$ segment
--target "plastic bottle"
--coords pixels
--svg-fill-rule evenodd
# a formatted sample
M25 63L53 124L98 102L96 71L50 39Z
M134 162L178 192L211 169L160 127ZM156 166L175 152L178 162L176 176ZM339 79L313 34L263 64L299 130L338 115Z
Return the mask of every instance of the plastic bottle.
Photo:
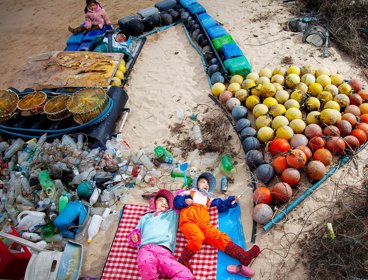
M101 216L97 215L93 215L92 219L91 220L90 224L88 228L88 238L87 242L90 244L91 243L93 238L97 235L98 232L100 227L103 220L103 219Z
M100 195L101 191L99 188L95 187L95 188L90 198L89 197L89 202L92 207L97 201Z
M173 158L173 156L168 150L161 146L157 146L154 150L155 155L160 158L161 157L165 155L165 156Z
M228 154L224 155L221 159L221 166L223 171L228 173L232 171L234 167L233 163L232 162L231 156Z
M88 153L89 154L85 157L88 158L95 158L99 155L100 149L100 147L98 147L93 149Z
M20 182L23 192L27 194L30 194L32 190L31 191L29 180L23 175L21 175L19 181L20 179Z
M139 160L148 170L152 170L154 167L154 165L149 158L145 155L143 150L140 150L139 154L138 155Z
M47 133L44 133L39 139L37 143L38 146L41 147L42 147L42 145L46 142L47 138Z
M15 141L14 141L12 145L7 149L5 153L4 158L6 160L10 159L16 152L22 149L25 143L22 139L19 138Z
M32 241L39 241L41 240L41 236L40 235L36 233L25 232L22 234L22 238Z
M64 136L63 134L62 141L62 145L68 147L72 150L74 151L77 150L77 144L72 137L66 134Z
M25 147L22 152L21 151L18 157L18 163L20 164L33 158L34 152L36 150L37 146L37 140L38 139L34 138L28 141L27 140L27 144Z
M84 138L83 134L79 134L77 138L77 148L80 152L82 150L83 146L84 142L83 144L83 136Z
M143 178L144 178L144 168L141 168L141 169L137 177L136 178L136 184L140 184L141 183Z
M9 148L9 143L5 141L4 141L0 143L0 153L4 152L5 150Z
M205 145L203 145L203 140L202 133L200 128L196 123L193 127L194 141L197 147L197 148L201 148Z
M65 191L63 191L62 194L59 199L59 215L67 205L69 201L68 197L67 196Z
M26 206L34 207L34 204L29 200L25 198L20 194L16 197L16 202L20 204L22 204Z
M53 196L54 192L54 188L55 188L54 184L51 179L49 173L45 171L41 171L38 178L41 186L45 193L46 194L50 197Z

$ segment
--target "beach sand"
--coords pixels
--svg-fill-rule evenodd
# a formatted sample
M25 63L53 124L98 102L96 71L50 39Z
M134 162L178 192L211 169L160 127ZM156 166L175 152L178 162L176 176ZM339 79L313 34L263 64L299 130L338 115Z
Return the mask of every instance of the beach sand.
M177 111L185 111L185 118L182 122L190 133L192 124L190 117L192 113L197 113L200 120L205 120L209 113L222 112L208 96L210 90L200 58L185 36L182 24L180 24L165 31L149 36L131 74L125 89L129 96L128 106L131 111L123 130L124 137L134 150L161 145L167 141L179 141L176 137L171 135L169 127L178 123ZM211 0L204 0L200 3L206 8L208 13L221 22L242 49L256 72L265 67L273 68L282 64L282 58L290 57L295 65L303 66L310 63L316 67L328 67L332 73L338 72L348 79L353 78L363 79L360 68L345 55L336 50L333 45L329 48L330 56L322 59L322 49L302 43L301 34L283 30L284 25L292 15L282 1L265 1L235 0L231 1ZM26 64L28 57L48 51L64 49L66 40L70 36L66 27L79 25L83 19L84 1L48 1L44 0L26 1L16 1L4 0L0 14L0 52L2 60L0 72L0 88L17 87L14 82ZM350 163L338 172L285 219L266 234L260 225L257 230L256 242L263 250L260 256L253 262L252 267L256 272L254 279L305 279L306 275L302 263L298 262L300 251L296 244L318 221L324 219L329 213L325 206L327 201L334 201L334 182L344 177L347 182L353 180ZM100 277L117 227L117 219L107 231L100 231L92 244L88 246L83 239L85 253L82 276ZM233 129L227 132L233 137L229 144L236 155L236 173L232 174L234 183L229 185L228 194L239 194L250 182L250 174L244 161L244 153ZM140 9L154 5L154 1L114 1L101 2L116 27L118 19L136 12ZM242 222L247 245L251 246L252 222L252 192L250 188L241 200ZM164 177L154 188L145 188L137 187L131 190L127 202L141 204L148 203L140 195L147 190L153 191L160 187L165 187L173 190L177 188L178 183ZM187 160L200 170L206 169L197 159L180 158L180 151L176 151L180 160ZM368 157L365 149L358 157L363 161ZM307 186L309 182L304 182L301 190ZM118 211L122 204L118 203L115 207Z

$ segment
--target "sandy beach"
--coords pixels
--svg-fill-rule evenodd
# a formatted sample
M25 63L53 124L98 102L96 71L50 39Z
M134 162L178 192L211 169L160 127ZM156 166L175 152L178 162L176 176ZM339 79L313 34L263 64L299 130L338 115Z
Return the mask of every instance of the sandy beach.
M131 111L123 130L123 136L134 150L162 145L168 142L180 142L180 136L171 134L170 128L179 122L183 124L185 130L191 133L193 123L190 119L192 113L198 114L199 120L203 121L216 113L222 114L221 110L208 96L210 89L200 57L187 38L181 23L164 31L149 36L135 65L125 88L129 96L128 106ZM274 68L279 65L287 67L291 64L302 66L308 64L318 67L326 67L333 73L341 73L346 79L357 78L367 84L361 73L361 69L345 55L330 45L328 58L322 58L322 49L303 43L301 34L283 30L287 19L296 16L289 13L289 8L294 2L287 5L281 1L255 0L235 0L231 1L211 0L200 1L209 14L216 18L233 37L249 60L255 72L265 67ZM3 0L0 15L0 53L2 60L0 71L0 85L2 89L18 86L14 82L26 64L28 57L48 51L63 50L69 34L67 27L79 25L83 19L84 1L48 1L44 0L26 1L17 1ZM319 221L327 219L332 210L328 207L336 198L335 181L346 187L364 176L362 172L356 171L351 162L337 172L285 219L268 232L264 232L260 225L257 230L256 242L263 250L261 254L250 266L257 272L253 279L306 279L307 275L300 259L300 249L297 244ZM100 277L117 227L117 220L108 230L100 232L93 244L89 245L84 241L84 260L82 276ZM250 174L244 160L245 156L235 131L231 128L227 133L232 136L228 144L231 151L236 155L233 159L237 162L232 184L229 185L229 194L239 194L250 181ZM101 2L116 28L118 19L146 7L154 5L155 1L146 1L106 0ZM251 244L253 200L251 188L241 200L242 222L248 248ZM179 183L163 176L153 188L137 187L131 190L127 202L145 205L148 202L141 197L142 193L164 187L175 191ZM215 166L207 166L203 164L204 157L197 158L194 150L186 158L182 158L180 149L172 150L176 158L181 161L187 161L199 170L213 170ZM367 149L358 155L358 162L365 162L368 157ZM178 111L184 111L185 119L178 119ZM282 64L284 57L289 57L290 64ZM300 191L304 190L310 183L304 182ZM117 211L123 204L119 203L116 207ZM224 196L217 190L216 195Z

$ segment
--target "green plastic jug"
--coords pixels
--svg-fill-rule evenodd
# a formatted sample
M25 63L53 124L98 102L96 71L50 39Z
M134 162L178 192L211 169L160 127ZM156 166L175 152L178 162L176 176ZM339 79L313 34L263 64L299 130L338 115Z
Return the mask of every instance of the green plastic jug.
M222 46L226 44L232 43L236 43L235 42L230 34L226 34L226 35L216 38L212 40L212 43L217 52L219 52L220 51Z
M240 57L233 58L226 60L225 59L224 65L226 69L228 69L231 75L231 76L238 75L245 77L250 73L252 72L252 68L249 62L245 56L238 56Z

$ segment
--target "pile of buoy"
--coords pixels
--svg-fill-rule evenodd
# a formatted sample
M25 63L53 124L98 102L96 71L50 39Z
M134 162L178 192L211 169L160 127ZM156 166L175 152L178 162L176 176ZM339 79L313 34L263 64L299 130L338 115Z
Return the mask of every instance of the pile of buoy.
M114 76L111 80L111 85L114 86L121 86L123 81L125 77L124 76L127 70L126 68L126 64L124 60L121 60L119 63L117 71L116 71Z
M261 224L265 224L272 218L273 212L271 205L275 205L288 202L292 196L292 189L298 187L301 180L301 173L305 172L311 182L319 181L327 172L329 165L333 163L333 156L339 156L348 153L353 153L368 140L368 90L363 89L363 83L356 79L347 80L339 73L331 74L326 67L315 68L310 65L300 67L293 65L288 68L278 67L274 69L264 68L257 73L250 73L244 78L238 75L232 77L227 87L222 83L215 83L212 88L212 94L218 97L231 113L236 122L236 129L240 135L249 168L253 170L258 183L253 197L255 205L253 216L254 220ZM271 160L266 161L261 149L263 145L270 154ZM248 119L248 112L251 112L255 120L253 124ZM273 181L275 173L278 177L278 183L269 185Z

